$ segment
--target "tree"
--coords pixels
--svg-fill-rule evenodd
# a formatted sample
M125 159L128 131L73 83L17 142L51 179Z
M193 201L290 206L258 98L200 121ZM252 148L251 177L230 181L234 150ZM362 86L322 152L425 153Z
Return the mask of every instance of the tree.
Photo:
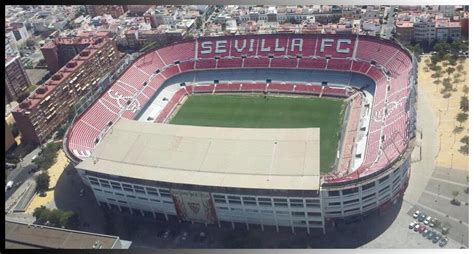
M460 125L468 119L468 114L463 112L461 113L459 113L456 118L456 122L457 120L460 124Z
M46 170L44 171L36 177L37 189L37 190L41 192L42 191L47 191L49 188L50 181L50 177Z
M49 213L48 209L44 206L40 206L35 209L33 213L33 217L35 217L36 223L40 224L44 224L47 220L48 222Z
M464 69L464 65L462 64L460 64L456 66L456 69L458 73L462 73L462 72Z
M69 211L65 212L63 212L61 216L60 221L61 226L62 226L69 229L76 229L79 225L79 216L77 213Z
M460 105L460 109L464 112L468 112L469 110L469 101L467 96L462 96L461 98Z
M449 66L446 70L446 71L448 74L449 77L453 72L454 74L455 68L451 67L450 67Z
M442 84L443 82L444 91L443 89L442 93L448 92L453 90L453 85L452 87L451 80L448 78L444 78Z
M62 211L58 210L59 209L55 209L50 211L49 212L49 217L48 219L51 226L58 227L62 227L61 221L62 213L63 215Z
M459 151L464 154L467 155L469 154L469 138L468 136L464 136L460 141L464 144L460 147Z
M47 170L56 162L57 156L57 151L61 148L61 144L57 143L50 143L46 145L46 146L42 151L40 155L39 155L32 161L42 170Z

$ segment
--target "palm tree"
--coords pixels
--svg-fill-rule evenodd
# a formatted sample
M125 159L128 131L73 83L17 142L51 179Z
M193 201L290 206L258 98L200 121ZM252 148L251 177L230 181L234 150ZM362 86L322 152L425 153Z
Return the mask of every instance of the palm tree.
M449 66L446 70L446 71L448 74L449 77L453 72L454 74L455 68L451 67L450 67Z
M456 118L456 119L460 124L460 125L468 119L468 114L463 112L461 113L459 113Z

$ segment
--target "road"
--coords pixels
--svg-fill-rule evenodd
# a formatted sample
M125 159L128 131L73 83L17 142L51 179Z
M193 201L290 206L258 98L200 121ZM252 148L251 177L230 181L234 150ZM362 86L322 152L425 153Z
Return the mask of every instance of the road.
M33 175L29 173L29 171L36 166L35 165L31 163L34 156L38 155L41 149L40 147L36 148L31 152L25 156L21 162L17 164L17 166L15 169L11 170L7 178L7 181L13 181L14 185L12 189L8 190L5 194L5 201L15 192L19 185Z

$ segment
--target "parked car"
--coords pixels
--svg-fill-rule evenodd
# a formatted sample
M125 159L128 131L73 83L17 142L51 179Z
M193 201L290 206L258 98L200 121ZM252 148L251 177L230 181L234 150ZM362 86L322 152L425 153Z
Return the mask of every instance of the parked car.
M84 189L81 189L80 191L80 195L81 197L84 196Z
M427 225L429 224L432 218L430 217L432 216L428 216L424 221L424 224Z
M432 242L432 243L436 243L435 244L441 239L441 235L439 234L437 234L433 237Z
M420 230L421 225L417 224L414 228L414 231L417 232L418 232L419 228Z
M429 233L428 231L427 238L429 240L431 240L435 234L435 232L434 231L430 231Z
M422 213L418 216L418 220L419 222L423 222L426 217L426 215Z
M418 231L420 233L422 233L427 227L424 225L420 225L420 227Z
M413 218L416 219L417 219L420 213L420 211L418 210L413 214Z
M414 221L409 224L409 229L413 229L417 224L416 221Z
M427 228L423 231L422 236L425 237L426 237L429 232L431 232L431 229Z
M443 247L447 244L448 240L446 237L444 237L440 240L439 245L441 247Z
M443 227L441 232L444 236L445 235L449 232L449 228L445 227Z
M430 221L429 226L431 227L435 227L439 224L439 220L436 218L434 218Z

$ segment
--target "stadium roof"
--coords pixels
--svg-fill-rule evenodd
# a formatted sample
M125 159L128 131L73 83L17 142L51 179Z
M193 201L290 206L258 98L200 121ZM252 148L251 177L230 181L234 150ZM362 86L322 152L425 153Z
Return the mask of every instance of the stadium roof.
M112 236L65 229L36 225L31 225L24 223L6 219L5 224L5 249L35 249L39 248L66 249L93 249L95 245L96 248L105 249L127 248L129 247L123 245L124 242L117 236Z
M121 119L114 125L113 129L106 134L91 156L79 164L76 168L108 174L150 180L174 183L211 186L224 187L269 189L306 190L318 190L320 181L319 158L320 151L319 140L319 128L281 129L231 128L189 126L182 125L160 124Z

